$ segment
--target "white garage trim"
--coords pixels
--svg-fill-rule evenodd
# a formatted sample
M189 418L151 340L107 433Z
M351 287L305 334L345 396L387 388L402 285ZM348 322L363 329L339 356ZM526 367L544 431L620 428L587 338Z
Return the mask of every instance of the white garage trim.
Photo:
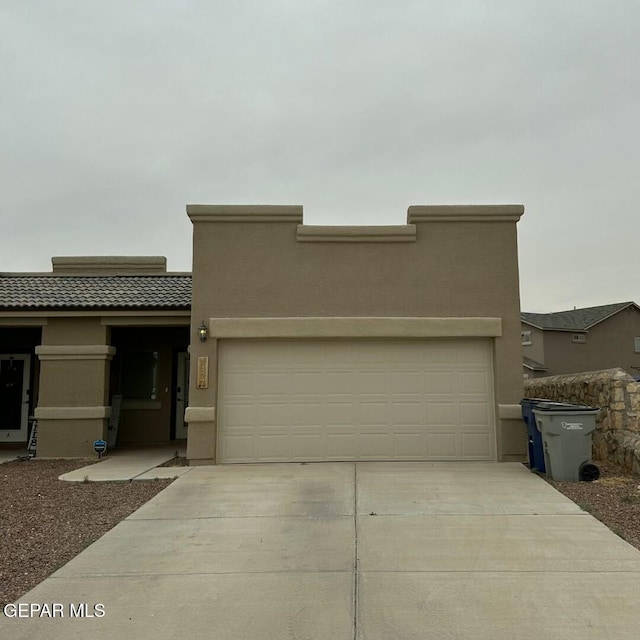
M221 340L219 346L218 431L218 462L316 461L327 460L495 460L495 427L492 355L492 341L487 339L412 340L291 339L287 340Z
M377 338L440 338L469 337L498 337L502 335L502 318L484 317L445 318L373 317L316 317L290 318L209 318L209 336L216 338Z

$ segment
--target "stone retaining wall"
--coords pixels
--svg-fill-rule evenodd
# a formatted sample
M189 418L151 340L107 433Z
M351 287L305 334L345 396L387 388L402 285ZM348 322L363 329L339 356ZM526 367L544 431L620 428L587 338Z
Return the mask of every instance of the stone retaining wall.
M609 461L619 465L632 472L640 473L640 384L620 368L598 371L554 376L525 380L525 397L533 397L588 405L602 409L597 418L597 427L593 437L593 455L596 460Z

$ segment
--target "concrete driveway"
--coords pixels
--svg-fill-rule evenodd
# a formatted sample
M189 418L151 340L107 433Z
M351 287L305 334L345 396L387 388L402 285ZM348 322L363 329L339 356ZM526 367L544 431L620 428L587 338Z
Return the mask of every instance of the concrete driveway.
M637 639L640 626L640 553L519 464L461 463L330 463L199 467L186 474L22 599L26 603L58 603L66 617L9 619L0 615L0 629L7 638L85 639L208 638L235 640L471 639ZM88 612L103 604L103 617L69 618L68 605L86 603Z

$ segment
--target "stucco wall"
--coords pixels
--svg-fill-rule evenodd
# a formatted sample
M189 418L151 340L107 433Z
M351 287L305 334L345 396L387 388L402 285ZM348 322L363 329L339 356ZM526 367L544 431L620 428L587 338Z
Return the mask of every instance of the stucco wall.
M620 368L547 377L525 381L525 396L582 404L602 408L597 420L597 427L593 437L594 458L598 460L610 461L620 465L633 472L640 473L640 384Z
M191 384L190 408L216 407L217 341L199 342L196 331L201 322L216 318L377 317L403 318L418 317L492 317L502 319L501 335L494 338L494 359L496 394L496 415L500 416L498 435L499 458L520 457L525 446L511 409L521 398L522 386L516 225L523 207L411 207L406 224L388 230L393 240L383 239L384 228L366 227L343 230L302 226L302 207L247 207L192 205L186 208L194 225L191 376L194 380L197 356L208 356L210 365L209 389L198 389ZM215 423L197 429L210 440L197 442L190 427L189 456L198 460L201 451L215 451Z
M81 457L93 455L92 442L106 435L106 426L110 411L108 404L108 382L110 361L116 349L109 346L110 330L101 324L99 317L81 318L51 318L42 331L42 345L35 348L40 361L40 391L35 415L38 420L38 457Z

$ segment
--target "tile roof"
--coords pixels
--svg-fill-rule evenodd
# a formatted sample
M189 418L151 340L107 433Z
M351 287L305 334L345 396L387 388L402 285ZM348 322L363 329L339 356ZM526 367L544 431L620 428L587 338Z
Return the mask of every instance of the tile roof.
M0 310L121 309L175 309L188 310L191 305L191 275L133 276L73 276L0 274Z
M521 313L521 319L525 322L541 329L553 330L584 331L595 325L618 312L630 306L640 309L634 302L624 302L614 304L578 309L567 311L543 314L537 313Z

